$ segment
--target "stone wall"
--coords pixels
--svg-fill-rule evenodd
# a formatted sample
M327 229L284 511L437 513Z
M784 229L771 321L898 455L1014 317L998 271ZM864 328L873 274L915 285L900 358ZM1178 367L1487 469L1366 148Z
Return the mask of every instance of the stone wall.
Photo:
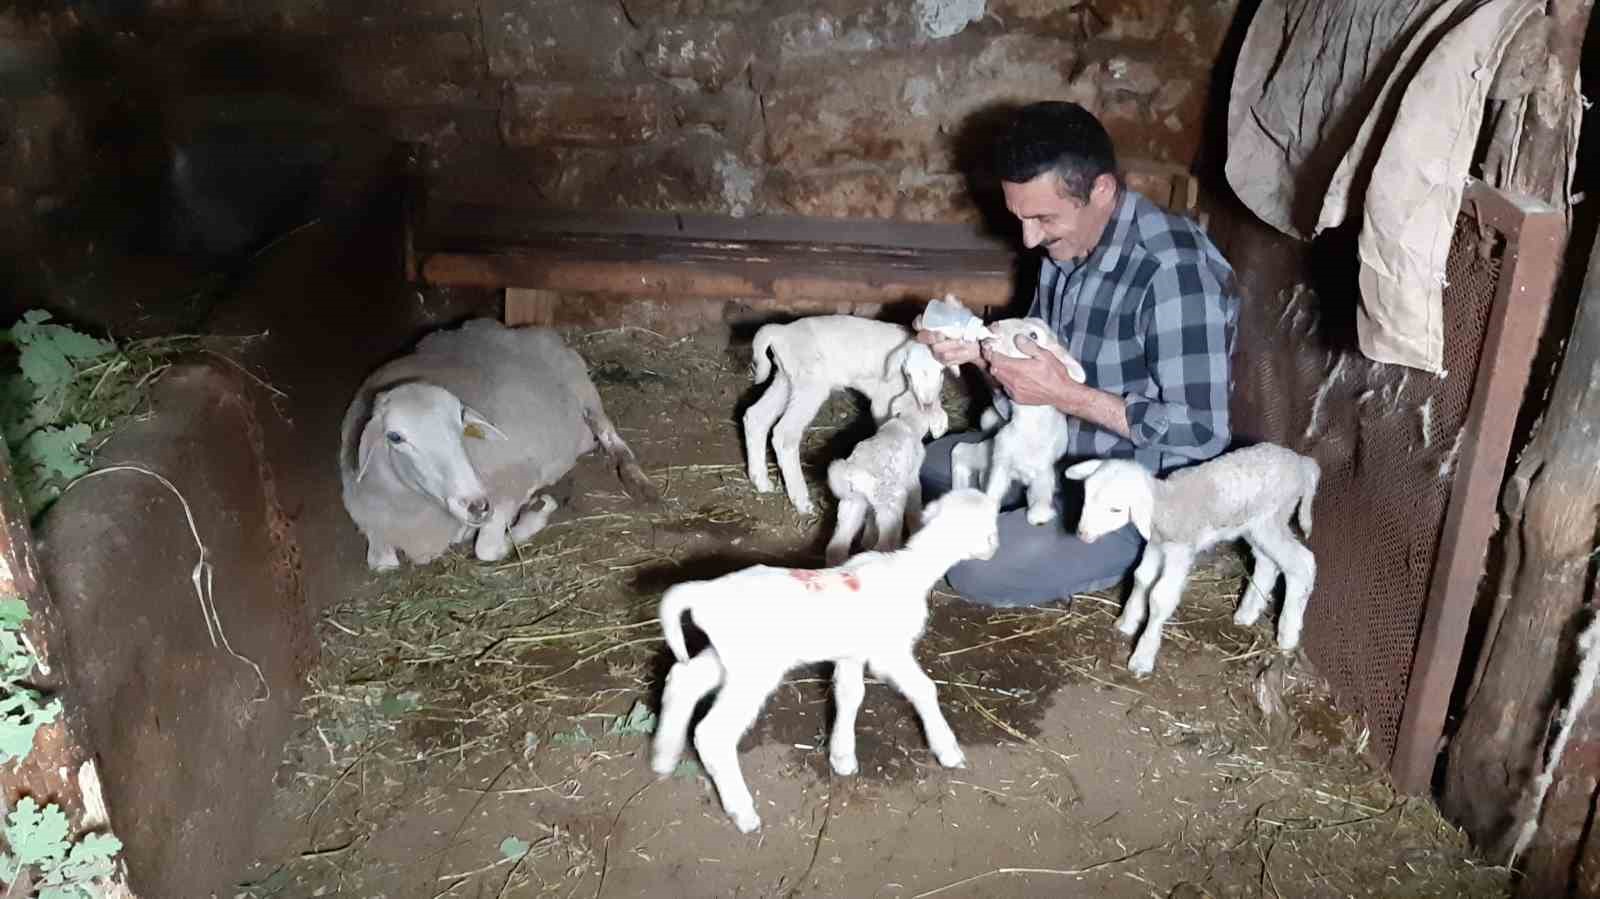
M153 158L149 133L171 134L175 111L198 98L228 98L221 108L271 94L315 104L333 121L426 147L437 187L461 198L590 208L687 209L743 214L782 211L821 215L950 219L969 215L964 159L988 109L1048 96L1078 99L1102 115L1125 156L1188 164L1197 156L1212 66L1238 0L1094 0L628 0L578 3L571 0L102 0L60 6L76 12L0 16L0 66L34 72L34 93L20 97L21 84L1 84L0 117L16 136L1 148L0 202L25 211L65 186L61 165ZM36 77L58 63L57 46L91 46L96 52L68 54L66 78ZM104 128L107 117L133 128Z

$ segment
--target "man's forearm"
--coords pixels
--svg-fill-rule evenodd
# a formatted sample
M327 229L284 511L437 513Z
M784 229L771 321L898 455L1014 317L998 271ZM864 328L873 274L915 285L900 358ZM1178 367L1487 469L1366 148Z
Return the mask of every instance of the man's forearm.
M1116 394L1092 388L1083 388L1082 392L1072 398L1073 402L1057 405L1063 412L1094 424L1125 438L1130 438L1131 430L1127 416L1126 405L1122 397Z

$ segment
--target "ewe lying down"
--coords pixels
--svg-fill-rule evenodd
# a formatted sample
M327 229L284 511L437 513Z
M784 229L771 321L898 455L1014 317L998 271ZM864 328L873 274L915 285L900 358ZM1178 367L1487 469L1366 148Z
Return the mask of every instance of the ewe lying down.
M937 704L936 687L914 659L913 648L927 626L927 593L951 566L964 559L991 559L998 546L996 505L977 490L958 490L929 503L923 524L900 551L860 553L836 569L804 570L757 565L713 580L683 583L667 589L658 609L665 638L677 660L668 675L652 752L652 769L663 777L673 772L682 751L690 717L700 698L721 685L719 696L696 730L694 740L702 765L718 790L724 809L743 833L755 830L761 823L738 763L737 742L788 670L800 664L833 661L836 716L830 739L830 763L838 775L856 773L854 722L864 694L864 665L897 688L915 705L936 758L946 767L964 766L963 752ZM681 617L687 611L709 639L709 646L690 659L685 645Z
M426 336L412 353L385 364L366 379L349 406L341 428L340 468L345 508L368 541L367 563L375 571L397 567L401 552L414 564L426 563L475 534L475 554L480 560L496 561L543 528L556 504L547 494L530 506L536 493L564 476L581 456L599 446L612 458L627 491L636 498L654 502L657 495L607 416L582 358L548 328L508 328L490 318Z

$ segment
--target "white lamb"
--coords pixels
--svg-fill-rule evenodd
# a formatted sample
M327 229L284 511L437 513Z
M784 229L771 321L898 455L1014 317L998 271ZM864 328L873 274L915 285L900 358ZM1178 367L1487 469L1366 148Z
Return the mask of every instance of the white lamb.
M702 764L719 792L724 809L743 833L755 830L761 823L739 765L736 744L788 670L802 664L832 660L837 713L830 739L830 762L835 773L848 776L857 772L854 723L864 692L864 665L897 688L916 707L935 757L946 767L963 767L965 757L938 704L935 686L916 661L912 650L927 624L927 592L948 569L964 559L991 559L998 546L996 505L975 489L949 492L927 506L925 523L898 552L857 554L842 567L810 570L755 566L716 579L675 585L663 595L658 611L665 638L677 660L668 673L652 754L652 769L663 778L674 770L683 749L690 716L701 698L720 685L720 693L695 732L694 741ZM711 644L691 659L684 644L681 616L688 610Z
M985 491L996 502L1002 500L1014 480L1023 482L1027 495L1027 521L1038 526L1056 518L1055 499L1058 475L1057 463L1067 450L1068 424L1065 414L1048 405L1024 405L1012 401L1003 404L1009 407L1009 417L990 440ZM1016 358L1027 357L1016 346L1016 338L1026 337L1059 360L1073 379L1081 383L1087 379L1085 369L1066 349L1046 322L1038 318L1003 319L988 325L994 337L985 342L993 352ZM970 470L981 456L981 449L963 450L963 470Z
M493 319L480 319L424 337L413 352L385 364L366 379L350 403L341 428L340 469L345 508L368 542L367 563L374 570L397 568L401 552L414 564L426 564L457 542L476 535L475 554L481 560L497 560L545 526L556 502L545 494L535 508L528 505L535 494L567 473L579 457L599 445L610 455L626 488L637 497L654 501L656 493L604 411L583 360L547 328L508 328Z
M1198 553L1220 542L1243 537L1255 557L1251 581L1233 619L1240 626L1252 625L1267 605L1281 570L1285 581L1285 601L1277 632L1278 646L1287 652L1298 645L1306 604L1316 576L1315 556L1293 533L1289 525L1297 507L1300 530L1310 537L1312 504L1321 474L1317 461L1277 445L1265 443L1234 451L1159 479L1137 463L1124 460L1090 460L1067 467L1066 477L1085 480L1085 499L1077 533L1087 542L1132 522L1148 543L1134 574L1135 583L1117 625L1122 634L1133 636L1145 619L1148 597L1149 621L1127 665L1138 676L1152 672L1163 626L1178 606L1185 581Z
M944 371L924 345L917 343L911 331L899 325L848 315L806 317L788 324L765 325L757 331L753 341L752 376L757 384L765 382L775 365L777 372L762 397L746 411L743 422L748 476L759 493L773 490L766 464L766 445L770 434L788 498L798 512L809 515L813 510L797 455L805 429L834 390L849 388L868 396L874 424L882 423L888 415L890 401L909 390L929 420L932 437L942 436L949 424L940 401Z
M848 555L852 542L864 526L867 510L873 511L876 534L875 549L882 551L897 549L903 529L914 530L921 513L920 471L925 458L924 436L928 435L930 424L909 392L890 401L891 416L879 428L875 435L858 443L847 458L833 461L828 468L828 485L838 501L836 530L824 554L827 566L840 565Z

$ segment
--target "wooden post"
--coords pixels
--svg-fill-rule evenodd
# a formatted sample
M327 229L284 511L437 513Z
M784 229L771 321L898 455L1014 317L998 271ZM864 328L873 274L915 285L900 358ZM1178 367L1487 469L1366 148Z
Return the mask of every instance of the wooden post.
M505 293L504 323L508 326L530 325L548 327L554 323L556 306L560 296L559 292L550 290L507 287Z
M1600 499L1600 444L1591 431L1600 417L1600 252L1591 251L1575 324L1547 407L1501 496L1506 520L1505 565L1486 642L1482 678L1465 711L1462 724L1452 740L1442 805L1495 862L1504 862L1517 820L1529 813L1530 782L1537 773L1550 719L1567 693L1576 667L1575 639L1581 610L1589 597L1589 577ZM1566 813L1546 803L1545 818L1559 821ZM1564 788L1550 791L1555 799L1573 792ZM1576 798L1587 804L1593 791ZM1561 895L1565 888L1540 895Z

